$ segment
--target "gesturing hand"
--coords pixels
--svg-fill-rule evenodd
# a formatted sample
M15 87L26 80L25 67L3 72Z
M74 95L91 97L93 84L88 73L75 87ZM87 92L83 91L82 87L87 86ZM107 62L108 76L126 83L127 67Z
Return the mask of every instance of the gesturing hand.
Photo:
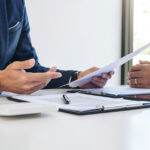
M34 59L30 59L30 60L19 62L15 62L11 64L4 70L0 71L0 91L7 91L16 93L21 94L30 94L38 90L43 88L53 79L61 77L61 73L59 73L55 72L56 68L52 68L48 71L44 73L31 73L25 72L25 69L29 69L33 67L35 65L35 61Z
M114 73L113 71L109 73L104 73L100 76L96 76L92 78L91 82L86 84L81 87L82 88L100 88L104 87L108 80L108 79L112 79L111 78ZM83 77L89 74L98 70L100 69L96 67L93 67L89 69L83 72L82 72L78 75L78 79Z
M150 88L150 62L146 61L140 61L140 64L138 64L134 66L132 66L129 72L129 78L128 76L130 85L132 88Z

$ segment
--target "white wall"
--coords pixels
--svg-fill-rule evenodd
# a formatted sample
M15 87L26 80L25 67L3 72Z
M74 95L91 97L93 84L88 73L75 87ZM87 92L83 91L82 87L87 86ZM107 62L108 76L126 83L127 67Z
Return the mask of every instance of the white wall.
M121 37L121 0L26 0L26 3L30 22L31 28L31 32L32 40L33 44L37 51L40 61L41 65L51 66L55 65L62 69L75 69L84 70L90 67L95 66L100 67L113 61L120 57ZM120 81L120 75L118 71L113 78L108 84L118 84Z

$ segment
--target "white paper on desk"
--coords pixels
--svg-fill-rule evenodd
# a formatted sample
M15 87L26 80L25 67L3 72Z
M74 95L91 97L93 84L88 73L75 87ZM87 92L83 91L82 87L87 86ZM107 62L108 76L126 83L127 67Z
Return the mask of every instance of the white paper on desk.
M95 76L99 76L103 73L107 73L111 71L113 71L117 68L124 64L130 60L135 56L149 47L150 47L150 43L141 48L127 55L112 63L106 66L105 66L99 70L88 75L75 81L69 83L68 85L71 87L76 87L81 86L85 84L90 82L92 77Z
M143 105L144 102L132 101L121 99L122 98L118 99L110 98L98 96L88 95L76 93L74 94L67 94L70 100L70 104L68 105L64 104L62 100L62 94L57 94L45 95L37 96L25 95L11 96L16 99L21 100L27 101L33 103L43 104L47 106L53 106L53 109L54 107L56 111L57 110L60 108L72 110L76 110L81 111L99 108L102 108L102 106L105 106L106 109L110 109L114 108L114 109L119 107L120 108L127 106L139 106ZM52 107L50 108L52 109Z
M63 104L62 98L62 94L50 94L46 95L37 95L39 96L33 95L21 95L11 96L12 98L22 101L26 101L28 102L41 104L46 105L52 105L56 106L62 104Z

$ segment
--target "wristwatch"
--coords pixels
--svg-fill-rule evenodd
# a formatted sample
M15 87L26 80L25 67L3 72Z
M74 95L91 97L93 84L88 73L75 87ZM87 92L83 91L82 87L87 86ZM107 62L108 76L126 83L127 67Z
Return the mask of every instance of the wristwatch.
M70 79L70 82L74 81L78 79L78 74L79 76L80 71L76 71L78 72L74 72L71 76Z

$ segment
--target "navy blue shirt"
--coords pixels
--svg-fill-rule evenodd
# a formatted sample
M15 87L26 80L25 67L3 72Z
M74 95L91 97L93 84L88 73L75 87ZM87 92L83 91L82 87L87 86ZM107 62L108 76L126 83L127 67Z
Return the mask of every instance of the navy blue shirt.
M15 61L22 61L34 58L36 62L34 67L29 70L25 71L32 72L45 72L49 70L49 68L44 67L39 64L38 58L35 50L33 46L32 45L30 37L30 30L28 18L25 6L24 0L0 0L0 70L2 70L6 68L9 64ZM50 82L46 88L56 88L67 83L68 83L70 77L75 71L68 70L68 71L61 70L57 70L57 72L61 72L62 73L62 77L58 79L55 79Z

